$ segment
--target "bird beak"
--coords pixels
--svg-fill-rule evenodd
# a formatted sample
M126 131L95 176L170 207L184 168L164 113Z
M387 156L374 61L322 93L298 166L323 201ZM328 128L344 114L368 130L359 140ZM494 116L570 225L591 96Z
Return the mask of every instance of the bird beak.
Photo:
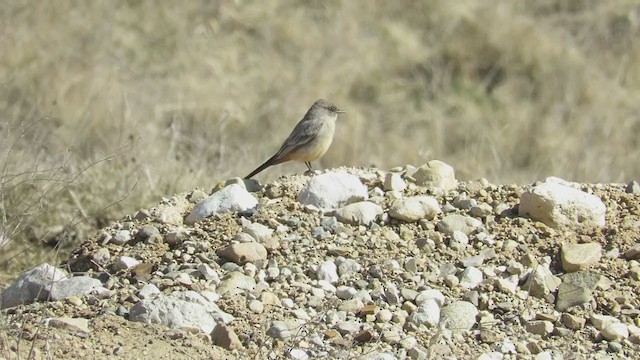
M346 113L346 111L338 109L338 110L335 111L339 114Z

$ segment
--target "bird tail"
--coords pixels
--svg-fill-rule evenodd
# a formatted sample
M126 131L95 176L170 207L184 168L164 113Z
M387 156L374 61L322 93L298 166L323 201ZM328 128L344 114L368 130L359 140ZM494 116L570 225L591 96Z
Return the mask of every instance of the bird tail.
M248 179L259 173L268 167L280 163L277 158L277 154L276 154L249 174L244 179Z

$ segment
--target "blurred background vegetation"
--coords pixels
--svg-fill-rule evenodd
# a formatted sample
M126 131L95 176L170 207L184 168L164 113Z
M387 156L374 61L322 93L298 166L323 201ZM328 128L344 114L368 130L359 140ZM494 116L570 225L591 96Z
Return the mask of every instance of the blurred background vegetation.
M627 182L640 177L640 86L640 5L637 0L549 0L369 1L363 0L283 1L37 1L15 0L0 3L0 202L0 271L10 275L40 261L53 261L100 227L170 195L197 187L208 189L222 179L245 175L273 153L315 99L324 97L349 112L340 118L332 149L315 167L374 166L382 169L439 159L453 165L460 179L486 178L495 183L529 183L552 175L581 182ZM288 164L268 169L257 177L263 181L306 170L303 164Z

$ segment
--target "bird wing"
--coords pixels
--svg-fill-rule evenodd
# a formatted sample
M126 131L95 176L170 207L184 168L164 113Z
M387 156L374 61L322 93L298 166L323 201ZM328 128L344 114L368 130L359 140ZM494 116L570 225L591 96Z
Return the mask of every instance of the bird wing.
M319 132L324 124L324 122L314 121L303 121L299 122L289 136L285 141L274 157L280 159L293 152L311 143L316 139Z

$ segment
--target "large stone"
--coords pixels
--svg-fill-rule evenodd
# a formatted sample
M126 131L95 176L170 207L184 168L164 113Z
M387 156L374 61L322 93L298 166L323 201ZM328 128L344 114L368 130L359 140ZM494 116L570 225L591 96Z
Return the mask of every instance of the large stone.
M457 186L457 182L453 168L444 162L437 160L433 160L421 166L420 166L412 176L416 180L416 184L420 186L430 187L434 188L441 189L445 192L455 189Z
M168 295L161 294L150 299L144 299L135 304L131 309L129 315L129 320L151 324L162 324L171 328L196 328L201 330L204 334L209 334L213 331L217 324L226 324L233 320L233 316L221 310L215 303L211 302L199 294L193 291L188 291L182 292L176 291Z
M215 214L222 213L247 211L256 207L258 203L255 197L243 187L237 184L233 184L223 188L195 205L193 209L186 219L187 224L193 224Z
M3 292L0 298L0 307L1 309L17 306L23 304L29 304L38 301L44 301L49 300L52 289L55 283L59 282L67 278L67 273L63 270L45 263L23 273Z
M606 207L602 201L597 196L589 194L571 187L556 183L545 183L533 188L521 196L519 208L518 207L520 216L529 216L533 219L542 222L551 227L556 228L567 227L571 228L586 227L601 227L605 225L605 217Z
M573 272L586 269L601 260L602 249L600 244L596 243L574 244L567 244L562 245L562 254L561 254L563 269L567 272Z
M434 197L422 195L410 197L401 199L395 203L389 211L389 216L407 222L415 222L424 219L431 220L438 214L442 212L440 207L437 201Z
M454 332L460 332L470 330L476 323L476 318L479 312L475 305L466 301L455 301L442 309L441 316L441 325Z
M243 292L247 290L253 290L256 286L256 282L254 278L243 274L237 271L233 271L221 279L221 282L217 289L217 293L221 296L225 295L230 296Z
M368 198L367 187L355 176L342 171L338 172L330 172L312 177L304 186L298 196L298 201L303 204L308 205L312 205L318 208L327 209L336 209L347 204L365 200Z
M237 335L233 329L224 324L218 323L214 329L211 335L212 342L216 345L224 348L230 350L242 349L243 346Z
M438 303L435 299L427 299L420 304L413 312L410 316L408 320L416 326L425 325L429 327L434 327L438 325L440 321L441 315L440 307Z
M79 296L87 294L96 289L103 289L102 283L100 280L86 276L78 276L69 278L56 283L54 285L51 289L51 300L56 301L65 299L74 296Z
M366 201L353 203L336 210L336 218L342 223L358 225L370 225L377 217L383 213L382 207L374 203Z

